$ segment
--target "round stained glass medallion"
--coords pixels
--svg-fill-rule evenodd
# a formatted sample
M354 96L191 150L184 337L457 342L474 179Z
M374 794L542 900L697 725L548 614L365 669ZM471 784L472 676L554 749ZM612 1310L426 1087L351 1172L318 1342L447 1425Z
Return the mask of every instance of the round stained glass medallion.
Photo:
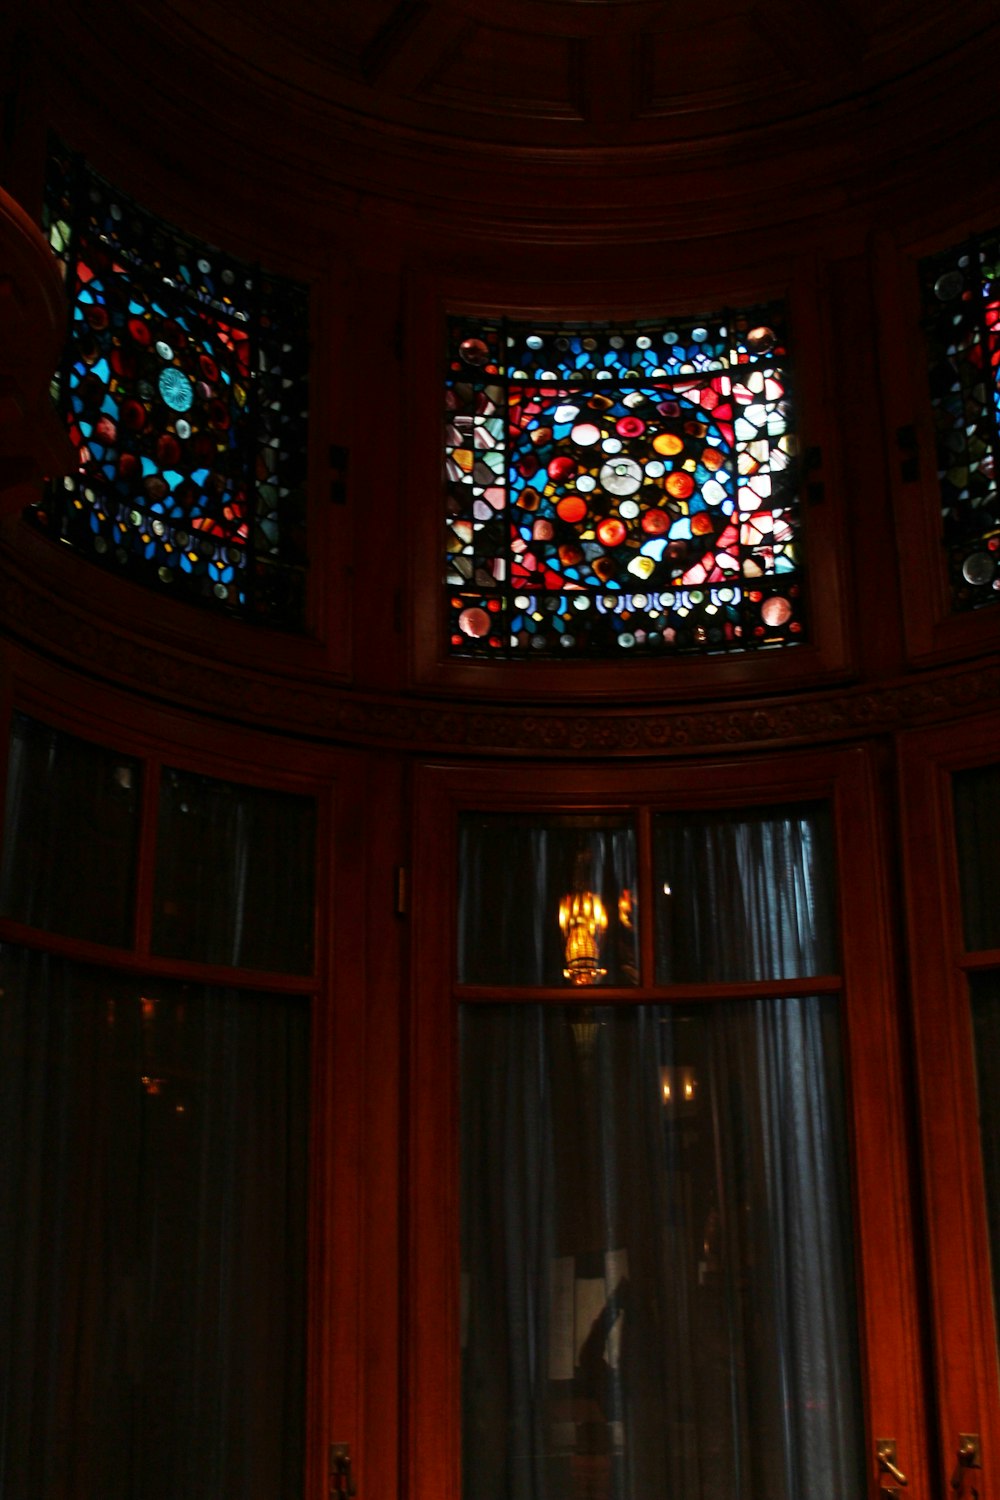
M189 410L193 401L191 382L182 372L174 367L168 367L160 373L158 384L161 395L165 403L175 411L183 412Z
M602 467L599 478L602 486L607 492L619 496L626 496L634 493L640 488L643 476L641 467L635 460L625 457L616 457Z
M970 555L965 562L962 569L963 575L967 582L973 585L980 585L989 581L994 571L994 561L987 553L977 552Z

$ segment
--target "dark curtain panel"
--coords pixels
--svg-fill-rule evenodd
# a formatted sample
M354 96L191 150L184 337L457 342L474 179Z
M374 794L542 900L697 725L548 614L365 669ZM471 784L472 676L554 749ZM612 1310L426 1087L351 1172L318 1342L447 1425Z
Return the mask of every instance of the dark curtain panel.
M833 842L828 809L822 804L750 811L659 815L654 826L658 983L719 982L789 978L837 972Z
M986 1201L998 1342L1000 1348L1000 974L996 971L969 975L977 1074L979 1123L986 1193Z
M997 898L997 874L995 826L997 808L1000 803L1000 766L987 766L957 773L953 779L954 802L965 940L967 950L1000 948L1000 902Z
M468 1500L646 1500L651 1495L683 1500L839 1500L865 1493L845 1127L836 1000L825 997L717 1003L682 1010L653 1006L602 1008L587 1015L562 1006L465 1007L462 1014L464 1477Z
M164 768L160 796L152 948L157 954L237 967L304 974L312 970L316 809L314 798L255 788Z
M307 1001L154 981L141 985L61 960L8 949L0 953L0 1104L4 1162L0 1185L0 1494L19 1500L301 1500L304 1393L308 1043Z
M0 911L14 920L77 938L124 947L131 943L135 856L141 795L139 762L46 726L18 713L12 723L6 802L3 857L0 866Z
M993 765L956 773L953 779L955 821L965 945L970 951L1000 948L1000 902L998 896L995 825L1000 788L1000 766ZM986 971L968 975L977 1074L979 1127L982 1151L998 1339L1000 1343L1000 1111L1000 972Z
M564 947L558 922L561 897L584 887L601 896L609 919L601 954L601 964L607 971L606 984L636 983L638 912L636 906L635 835L628 819L585 814L551 818L471 813L462 816L459 837L458 981L467 983L525 985L563 985ZM630 914L618 906L625 891L633 902Z

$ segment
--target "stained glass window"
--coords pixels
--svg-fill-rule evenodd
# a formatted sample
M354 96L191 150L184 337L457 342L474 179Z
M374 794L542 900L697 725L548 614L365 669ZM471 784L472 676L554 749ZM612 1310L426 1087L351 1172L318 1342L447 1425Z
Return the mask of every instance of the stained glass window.
M94 559L179 597L278 626L301 627L304 612L308 323L308 292L181 233L127 199L79 160L59 147L50 153L45 215L48 239L63 267L71 306L69 339L54 391L79 457L78 471L57 485L30 513L36 525Z
M638 655L740 651L793 644L804 637L794 414L790 398L790 362L782 307L770 305L726 316L630 324L546 325L450 317L444 441L447 502L446 581L451 652L459 656Z
M947 552L954 609L971 610L996 600L1000 594L1000 493L997 486L997 469L1000 462L1000 231L974 238L959 247L925 260L921 266L925 327L929 346L931 394L934 412L944 541Z

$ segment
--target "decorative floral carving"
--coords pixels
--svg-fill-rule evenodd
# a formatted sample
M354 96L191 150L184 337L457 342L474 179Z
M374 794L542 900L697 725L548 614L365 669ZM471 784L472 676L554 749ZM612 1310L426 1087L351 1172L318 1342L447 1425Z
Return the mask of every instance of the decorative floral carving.
M168 648L131 639L112 625L96 622L28 580L0 578L0 625L4 634L126 689L211 715L220 711L245 722L360 745L378 745L417 753L528 754L539 756L641 757L838 740L859 734L877 735L955 715L993 708L1000 696L1000 662L945 666L875 688L870 685L813 690L790 699L675 709L665 705L615 712L606 708L537 711L514 705L485 710L480 701L468 705L424 703L393 696L377 697L337 685L297 684L225 665L194 664Z

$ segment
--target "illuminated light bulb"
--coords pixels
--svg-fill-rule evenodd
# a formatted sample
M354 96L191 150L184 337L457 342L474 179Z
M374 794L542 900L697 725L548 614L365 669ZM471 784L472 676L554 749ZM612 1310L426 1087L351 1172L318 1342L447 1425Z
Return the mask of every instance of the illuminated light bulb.
M564 977L577 986L593 985L608 971L600 966L600 948L609 922L600 896L588 890L568 894L561 899L559 910L559 925L565 941L565 960Z

